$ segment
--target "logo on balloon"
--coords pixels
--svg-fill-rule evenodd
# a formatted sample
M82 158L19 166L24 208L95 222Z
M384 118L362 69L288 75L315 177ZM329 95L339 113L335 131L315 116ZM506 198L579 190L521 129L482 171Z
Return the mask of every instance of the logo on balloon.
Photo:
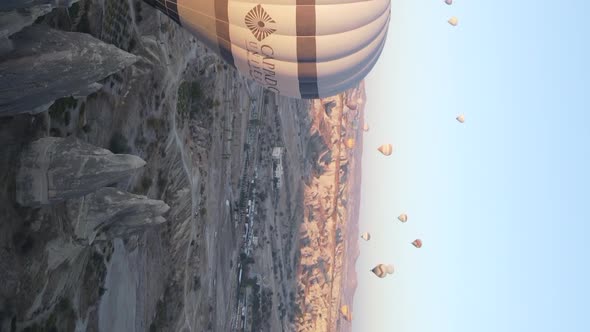
M259 3L257 6L253 8L246 14L245 19L245 23L246 25L258 41L261 41L276 31L272 26L276 23L268 13L264 9Z

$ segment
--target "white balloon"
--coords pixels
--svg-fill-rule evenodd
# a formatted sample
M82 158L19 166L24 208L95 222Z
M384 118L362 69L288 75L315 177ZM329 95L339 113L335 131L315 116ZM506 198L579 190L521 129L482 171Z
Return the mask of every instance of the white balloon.
M383 49L389 24L391 7L389 0L262 0L257 3L243 0L143 0L160 10L196 36L241 73L266 88L286 96L305 99L329 97L356 86L365 77L375 64Z

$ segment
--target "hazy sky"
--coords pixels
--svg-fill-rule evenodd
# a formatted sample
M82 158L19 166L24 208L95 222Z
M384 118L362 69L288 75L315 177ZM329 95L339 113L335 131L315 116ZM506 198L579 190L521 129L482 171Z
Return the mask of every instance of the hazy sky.
M359 280L353 311L353 329L358 332L423 332L590 331L590 192L590 0L525 0L513 1L455 0L452 6L445 5L443 0L392 0L392 15L387 44L376 66L367 78L367 121L371 128L364 138L363 174L360 232L370 231L374 239L362 244L357 269ZM395 264L397 272L385 279L377 279L368 269L381 262ZM394 152L391 157L382 157L375 148L382 143L394 143ZM415 249L409 243L418 237L424 240L423 249ZM402 225L395 217L404 211L408 213L409 221ZM453 29L446 21L453 15L459 17L459 25ZM466 122L462 125L454 120L459 113L465 113Z

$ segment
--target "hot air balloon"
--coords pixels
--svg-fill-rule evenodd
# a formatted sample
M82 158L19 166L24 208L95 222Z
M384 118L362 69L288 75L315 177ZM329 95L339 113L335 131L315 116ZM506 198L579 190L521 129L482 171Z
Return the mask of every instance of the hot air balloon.
M404 213L405 214L401 214L398 216L398 220L404 223L407 222L408 218L408 215Z
M346 140L345 144L347 148L352 149L354 148L355 144L355 140L352 138L350 138Z
M392 144L382 144L378 149L383 155L388 156L392 154L393 148Z
M385 278L387 274L393 274L394 272L394 267L395 266L391 265L380 264L376 266L370 271L373 272L377 277L381 278Z
M363 126L363 131L367 132L369 129L368 123L367 125L366 122Z
M445 3L448 5L452 5L452 0L445 0Z
M413 245L417 248L421 248L422 246L422 241L419 239L417 239L413 241L412 244Z
M363 234L362 232L361 238L366 241L369 241L371 237L370 233L366 232L364 232Z
M286 96L305 99L322 98L335 95L348 89L356 87L374 66L383 49L387 35L391 9L390 0L335 0L324 2L315 0L296 1L261 0L256 2L237 0L144 0L190 32L243 75L255 81L267 89Z
M461 123L464 123L465 119L464 115L460 115L456 117L456 120Z
M457 26L458 22L458 19L455 17L451 17L448 21L449 24L453 26Z
M341 305L340 311L341 313L347 321L351 321L352 319L352 314L348 306L347 305L343 305L342 307Z

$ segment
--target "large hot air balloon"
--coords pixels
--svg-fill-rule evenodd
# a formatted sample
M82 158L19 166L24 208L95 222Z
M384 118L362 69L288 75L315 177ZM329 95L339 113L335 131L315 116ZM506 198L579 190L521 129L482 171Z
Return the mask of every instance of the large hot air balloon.
M391 11L390 0L317 0L295 1L261 0L256 2L237 0L143 0L161 11L190 32L243 75L255 81L267 89L286 96L305 99L322 98L335 95L348 89L356 87L374 66L381 53L385 43Z
M341 313L347 321L351 321L352 319L352 314L348 306L347 305L343 305L342 307L341 305L340 311Z
M406 223L408 219L408 215L404 213L402 215L401 213L398 217L398 220L405 223L405 221Z
M417 248L421 248L422 246L422 241L419 239L417 239L413 241L412 244L413 245Z
M363 126L363 131L367 132L369 129L369 125L365 123Z
M463 123L464 123L465 119L464 115L460 114L462 115L457 116L456 119L458 122Z
M382 144L378 149L383 155L388 156L392 154L393 148L392 144Z
M380 278L384 278L389 274L393 274L394 272L394 266L392 265L379 264L371 270L376 276Z
M352 149L354 148L355 144L355 140L352 138L350 138L346 140L345 144L347 148Z
M454 17L451 17L448 21L449 24L453 26L457 26L458 22L458 19L457 18L453 16Z
M365 232L361 234L361 238L366 241L369 241L371 237L370 233L366 232Z

